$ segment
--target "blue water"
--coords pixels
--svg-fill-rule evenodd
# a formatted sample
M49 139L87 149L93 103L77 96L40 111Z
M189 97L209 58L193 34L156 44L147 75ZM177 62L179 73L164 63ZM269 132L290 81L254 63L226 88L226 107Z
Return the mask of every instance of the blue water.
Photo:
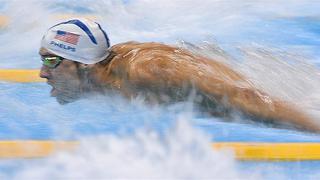
M69 3L61 1L45 3L39 7L25 6L45 15L53 13L62 13L99 14L103 16L102 26L107 29L113 44L127 40L150 41L158 41L168 43L172 43L182 39L196 44L204 40L212 39L232 55L237 56L236 47L257 44L286 51L294 52L307 58L303 59L317 68L320 67L320 54L318 50L320 43L320 23L318 10L320 3L312 1L296 3L285 8L287 3L283 2L273 3L262 3L247 2L243 4L231 1L222 3L207 1L203 1L203 5L195 6L193 1L174 1L165 3L129 0L124 1L106 1L94 4L90 1L73 1ZM218 118L204 116L196 112L191 104L187 102L166 106L147 106L139 99L129 101L120 96L110 97L93 97L62 106L57 103L54 98L49 97L50 87L44 83L16 83L0 82L0 140L30 139L43 140L51 139L58 140L76 140L90 137L115 136L120 144L128 141L122 137L134 137L139 130L156 132L164 142L167 136L181 136L170 134L175 128L179 119L186 119L192 126L192 130L186 129L185 134L186 138L196 130L208 136L210 142L320 142L320 135L292 130L278 129L244 119L233 122L226 122ZM14 11L12 18L29 15L30 19L23 22L16 23L0 32L0 38L5 46L0 50L1 68L39 68L41 64L37 54L40 36L54 21L41 21L38 14L33 15L31 11L23 11L24 6L4 0L0 7L0 12ZM319 169L320 165L318 161L295 162L236 162L234 167L230 165L224 173L228 173L230 169L245 174L242 178L254 172L262 179L317 179L320 174ZM30 163L38 169L37 163L45 161L47 166L56 165L45 160L17 160L0 162L0 169L6 177L14 176ZM29 28L35 22L39 25L38 29ZM9 9L12 5L16 9L23 9L18 12ZM71 156L70 161L77 162L75 157ZM191 178L199 177L199 174L192 174ZM142 172L140 177L150 177ZM224 159L215 159L219 162L228 161ZM164 5L161 9L152 7ZM38 177L48 177L47 173ZM135 160L143 159L139 155ZM11 37L17 37L13 42ZM120 145L113 143L114 147ZM274 6L273 10L267 9ZM216 9L216 15L212 9ZM164 143L165 147L170 145Z

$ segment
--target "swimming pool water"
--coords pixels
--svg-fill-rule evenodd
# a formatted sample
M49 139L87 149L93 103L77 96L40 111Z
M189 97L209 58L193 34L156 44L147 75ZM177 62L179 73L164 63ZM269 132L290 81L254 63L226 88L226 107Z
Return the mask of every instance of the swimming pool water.
M246 162L236 161L228 154L209 151L205 144L212 142L238 141L245 142L320 142L320 135L292 130L277 129L243 119L226 122L221 119L199 115L188 102L165 106L147 106L140 98L129 101L120 96L93 97L62 106L57 103L54 98L49 97L50 87L44 83L16 83L0 82L0 140L30 139L43 140L49 139L60 140L84 140L84 145L89 146L74 154L63 154L49 159L21 160L6 160L0 162L0 175L6 178L43 178L52 175L51 179L64 177L61 173L69 177L111 177L139 178L162 177L199 179L199 177L214 178L289 179L317 179L320 175L319 161L299 162ZM300 80L307 84L313 109L320 101L320 94L316 87L309 85L319 80L315 75L319 72L320 56L318 49L320 40L319 2L313 1L294 1L290 3L283 1L257 2L217 1L203 0L199 2L188 1L150 1L138 0L118 1L107 0L103 1L50 1L29 1L24 3L15 1L1 1L0 11L14 20L7 28L1 30L0 38L3 45L0 51L0 68L39 68L41 64L37 52L42 33L58 20L49 19L52 14L63 13L95 14L101 16L98 20L109 34L112 44L129 40L146 41L157 41L174 44L180 39L196 44L206 40L211 41L224 49L228 54L236 59L246 59L237 53L239 48L273 48L299 56L301 60L309 64L316 69L310 76L304 75L292 85L299 84ZM289 86L285 91L294 98L302 92L294 90L299 86ZM265 85L268 89L277 93L283 86ZM92 165L85 171L85 160ZM188 125L179 125L179 121L186 121ZM261 64L251 64L253 70ZM284 72L293 70L290 65ZM273 65L265 68L276 69ZM30 17L22 21L20 17ZM179 172L171 172L172 168ZM109 171L104 171L106 166ZM192 145L198 145L198 149Z

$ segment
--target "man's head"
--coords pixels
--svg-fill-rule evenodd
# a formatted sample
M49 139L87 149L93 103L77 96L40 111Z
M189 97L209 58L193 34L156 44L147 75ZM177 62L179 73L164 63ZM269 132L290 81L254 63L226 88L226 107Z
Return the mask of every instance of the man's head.
M52 96L56 97L59 103L64 104L78 99L81 95L90 89L88 81L90 81L87 76L88 69L98 63L104 60L109 54L108 48L110 47L109 40L106 34L98 23L85 19L76 19L60 23L50 28L43 37L41 43L41 47L39 53L43 62L40 74L40 77L48 79L48 84L53 87L51 94Z

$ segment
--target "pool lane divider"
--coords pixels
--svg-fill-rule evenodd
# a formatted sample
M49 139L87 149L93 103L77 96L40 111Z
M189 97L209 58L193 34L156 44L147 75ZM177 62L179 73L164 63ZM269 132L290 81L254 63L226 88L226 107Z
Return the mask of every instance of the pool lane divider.
M40 73L39 69L0 69L0 81L11 82L23 83L38 82L45 82L45 79L39 77L39 73Z
M249 142L216 142L211 144L214 150L228 151L234 154L235 158L239 160L252 161L291 161L320 160L320 143L264 143L260 142L255 143ZM16 141L0 141L0 159L17 159L40 158L44 158L54 154L58 152L67 152L72 153L76 150L80 143L76 141L54 141L46 140L48 141L25 140L18 140Z
M57 152L65 151L69 151L73 149L75 149L78 144L78 142L74 141L42 141L29 140L25 141L0 141L0 159L6 159L11 158L9 159L15 158L13 159L20 158L40 158L47 157Z
M212 145L214 149L226 150L228 149L232 151L238 160L245 160L262 161L260 160L269 161L292 161L315 160L320 160L320 143L310 143L306 142L296 143L273 143L255 142L257 143L249 142L220 142L218 143L213 143Z
M9 18L7 16L1 15L0 16L0 28L2 28L8 25Z

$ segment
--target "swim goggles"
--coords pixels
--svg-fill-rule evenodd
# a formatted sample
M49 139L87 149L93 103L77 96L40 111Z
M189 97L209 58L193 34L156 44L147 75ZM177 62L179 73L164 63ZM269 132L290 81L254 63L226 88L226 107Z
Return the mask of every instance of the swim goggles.
M63 59L62 57L56 56L42 56L41 61L42 59L43 65L44 65L50 68L55 68L60 64Z

